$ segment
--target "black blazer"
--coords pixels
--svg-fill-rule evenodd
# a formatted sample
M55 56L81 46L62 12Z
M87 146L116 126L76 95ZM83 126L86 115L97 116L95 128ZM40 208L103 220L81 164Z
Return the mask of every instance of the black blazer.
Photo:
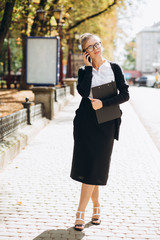
M125 102L129 100L129 96L128 87L129 87L125 80L124 75L119 65L115 63L111 62L110 62L115 78L116 83L118 91L118 94L115 96L111 98L104 99L102 100L103 106L108 106L120 104ZM89 97L91 87L92 75L92 66L83 66L79 69L78 74L78 80L77 89L82 98L79 108L82 111L86 104L86 101L90 101L88 97ZM115 139L117 139L118 141L119 133L119 129L121 121L121 118L115 120L116 122L116 126ZM78 111L77 109L76 113Z

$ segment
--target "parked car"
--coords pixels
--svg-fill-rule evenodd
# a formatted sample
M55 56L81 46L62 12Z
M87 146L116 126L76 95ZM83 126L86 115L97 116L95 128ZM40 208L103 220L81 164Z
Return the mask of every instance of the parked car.
M147 78L147 76L142 76L140 77L135 79L135 85L140 86L146 86Z
M153 75L147 75L147 79L146 86L150 87L154 87L156 80L155 76Z

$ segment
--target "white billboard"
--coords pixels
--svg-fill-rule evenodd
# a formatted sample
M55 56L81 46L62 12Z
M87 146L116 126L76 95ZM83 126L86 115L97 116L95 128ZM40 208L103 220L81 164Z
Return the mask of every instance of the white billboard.
M26 83L29 84L43 86L54 85L58 84L59 78L59 38L57 37L27 37L26 42Z

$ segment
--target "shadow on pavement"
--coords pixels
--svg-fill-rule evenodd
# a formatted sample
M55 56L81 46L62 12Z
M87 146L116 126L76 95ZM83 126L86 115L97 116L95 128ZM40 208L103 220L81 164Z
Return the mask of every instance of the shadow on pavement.
M47 230L45 231L35 238L32 240L44 240L42 239L52 240L56 239L57 240L65 239L69 239L69 237L72 237L73 240L73 236L77 235L76 236L76 239L80 240L81 239L86 235L82 232L74 230L74 228L72 227L67 229Z

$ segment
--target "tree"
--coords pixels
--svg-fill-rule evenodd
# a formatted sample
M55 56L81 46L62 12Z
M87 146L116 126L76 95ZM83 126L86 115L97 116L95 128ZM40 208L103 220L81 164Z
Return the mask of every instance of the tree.
M80 33L89 32L95 33L99 35L102 39L105 50L105 54L111 58L112 56L114 46L113 42L116 35L117 27L117 13L120 8L125 6L125 2L129 0L83 0L79 1L69 0L33 0L35 1L27 0L15 0L6 1L11 4L15 3L14 4L12 23L10 29L13 33L17 27L22 40L23 61L22 74L23 84L25 81L25 40L26 36L50 36L50 24L55 26L56 24L55 18L53 16L53 12L55 8L59 7L63 7L62 22L63 20L63 29L62 42L63 46L67 46L65 37L67 32L69 31L71 36L75 31ZM38 19L36 13L36 9L44 9L46 12L46 17L42 24ZM2 15L2 13L6 11L5 5L2 3L3 10L1 13L0 18ZM55 36L57 33L57 29L51 31Z
M124 69L129 70L135 70L136 60L136 46L135 39L134 39L128 43L126 43L125 50L126 51L125 58L123 66Z
M92 1L92 2L94 5L93 9L94 7L97 11L97 6L98 7L98 11L90 15L86 16L86 17L81 19L77 21L72 25L68 27L68 30L70 30L76 27L86 21L94 18L106 12L109 12L110 9L112 9L112 7L118 4L118 0L114 0L113 3L109 4L109 2L107 2L107 7L106 5L103 9L99 9L100 8L98 6L99 5L100 5L99 2ZM97 4L95 3L97 3L99 4L98 5ZM85 6L84 3L83 6ZM82 8L82 3L81 6Z
M6 1L4 9L4 12L2 20L0 27L0 53L3 45L3 43L5 38L8 32L8 30L11 24L13 10L15 3L16 0L9 0L11 1ZM2 0L1 6L3 5L3 1ZM2 8L1 9L2 11Z

